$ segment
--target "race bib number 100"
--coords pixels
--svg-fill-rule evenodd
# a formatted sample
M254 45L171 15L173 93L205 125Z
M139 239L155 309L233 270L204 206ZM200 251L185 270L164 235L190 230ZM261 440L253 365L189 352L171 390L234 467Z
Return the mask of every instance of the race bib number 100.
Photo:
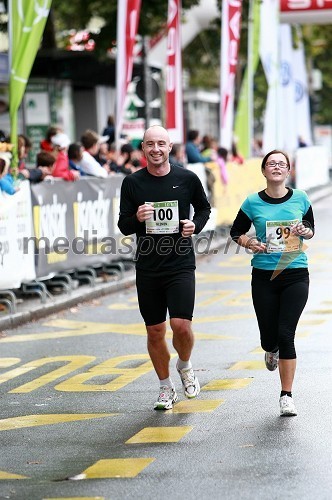
M299 220L277 221L266 221L266 239L267 251L268 253L281 252L291 252L300 250L301 241L299 237L291 233L291 227L297 224Z
M146 202L146 204L152 204L154 208L154 211L150 219L146 221L146 234L164 234L179 233L179 217L178 200L175 201L151 202Z

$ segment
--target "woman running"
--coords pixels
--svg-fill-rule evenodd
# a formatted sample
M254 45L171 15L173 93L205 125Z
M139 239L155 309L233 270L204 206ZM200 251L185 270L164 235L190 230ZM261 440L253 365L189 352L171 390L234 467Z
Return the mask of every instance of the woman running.
M261 345L265 353L265 363L268 370L273 371L279 366L279 373L281 382L280 409L280 416L293 416L297 415L292 395L292 388L296 367L296 354L294 342L297 324L308 298L309 282L308 264L303 241L314 236L314 216L307 194L303 191L286 187L286 181L290 174L290 162L286 153L274 149L263 158L261 169L266 181L267 189L248 196L242 205L235 219L230 232L232 239L242 246L251 250L253 254L252 262L252 298L260 332ZM256 231L255 237L251 237L246 234L253 223Z

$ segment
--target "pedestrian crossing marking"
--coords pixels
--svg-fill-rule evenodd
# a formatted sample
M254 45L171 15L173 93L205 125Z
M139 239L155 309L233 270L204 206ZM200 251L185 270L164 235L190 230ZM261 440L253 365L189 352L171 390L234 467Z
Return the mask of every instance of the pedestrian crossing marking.
M22 360L19 358L0 358L0 368L6 368L14 365L20 362Z
M193 427L189 426L163 427L147 427L143 429L128 440L127 439L126 444L151 443L178 442L193 429Z
M83 471L83 475L85 475L85 479L98 479L121 478L132 478L137 476L141 472L156 459L154 458L125 458L121 459L103 459L98 461L93 465Z
M16 474L3 471L0 471L0 480L12 480L25 479L29 479L28 477L21 475Z
M265 362L263 361L241 361L237 362L228 369L232 370L257 370L266 369Z
M241 379L218 379L212 380L202 387L203 392L204 391L215 391L224 390L241 389L247 387L252 381L252 379L247 378L243 378Z
M0 420L0 431L14 430L24 428L56 424L86 420L102 418L118 415L115 413L104 413L82 414L69 414L58 414L26 415L15 417L8 418Z
M212 412L221 405L224 401L223 399L213 400L204 400L196 399L189 401L183 401L176 403L172 410L168 410L165 414L180 413L185 413L183 414L191 413L195 413Z

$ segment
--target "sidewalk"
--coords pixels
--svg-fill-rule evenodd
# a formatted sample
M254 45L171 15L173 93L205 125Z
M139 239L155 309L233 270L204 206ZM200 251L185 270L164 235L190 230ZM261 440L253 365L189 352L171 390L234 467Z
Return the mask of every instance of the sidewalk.
M25 298L17 303L17 312L13 314L2 314L0 311L0 332L2 330L14 328L22 324L41 318L71 307L75 306L80 303L92 300L130 287L135 284L135 273L134 268L124 272L124 276L120 279L110 276L107 282L101 278L97 278L95 285L82 285L70 292L48 297L46 303L42 303L40 297ZM312 190L306 190L312 203L314 203L324 198L332 195L332 183ZM226 244L229 233L228 227L222 230L217 232L208 251L211 254L215 253ZM200 258L206 256L206 253L197 257Z

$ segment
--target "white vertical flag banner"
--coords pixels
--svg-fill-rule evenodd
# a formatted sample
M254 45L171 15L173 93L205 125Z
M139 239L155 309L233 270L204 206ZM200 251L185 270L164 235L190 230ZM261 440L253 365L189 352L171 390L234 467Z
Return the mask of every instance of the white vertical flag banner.
M282 107L287 112L278 112L281 140L281 148L290 154L296 150L298 141L296 126L295 93L295 87L293 61L293 53L291 27L287 24L281 24L279 28L280 40L280 102L282 102Z
M221 70L220 83L220 144L230 151L233 138L234 104L235 81L238 58L240 35L242 2L239 0L223 0L222 7L222 26L221 49L221 62L220 66Z
M168 5L167 36L167 55L166 78L166 125L172 142L183 143L184 139L183 128L183 107L182 84L182 65L181 42L181 0L169 0Z
M141 0L118 0L117 27L117 47L116 70L116 141L119 146L119 138L122 130L124 106L128 85L132 79L133 63L133 53L138 27L141 3Z
M297 49L293 49L293 64L295 79L295 98L296 120L296 124L297 136L302 138L305 143L309 146L313 144L312 135L311 121L309 97L307 73L306 69L304 47L301 42Z
M263 138L263 151L266 153L276 148L282 148L281 139L279 136L279 114L282 113L282 109L278 109L279 99L279 48L278 44L279 4L279 0L263 0L261 7L261 22L259 50L261 60L264 70L268 85L268 89L267 100L264 119Z

